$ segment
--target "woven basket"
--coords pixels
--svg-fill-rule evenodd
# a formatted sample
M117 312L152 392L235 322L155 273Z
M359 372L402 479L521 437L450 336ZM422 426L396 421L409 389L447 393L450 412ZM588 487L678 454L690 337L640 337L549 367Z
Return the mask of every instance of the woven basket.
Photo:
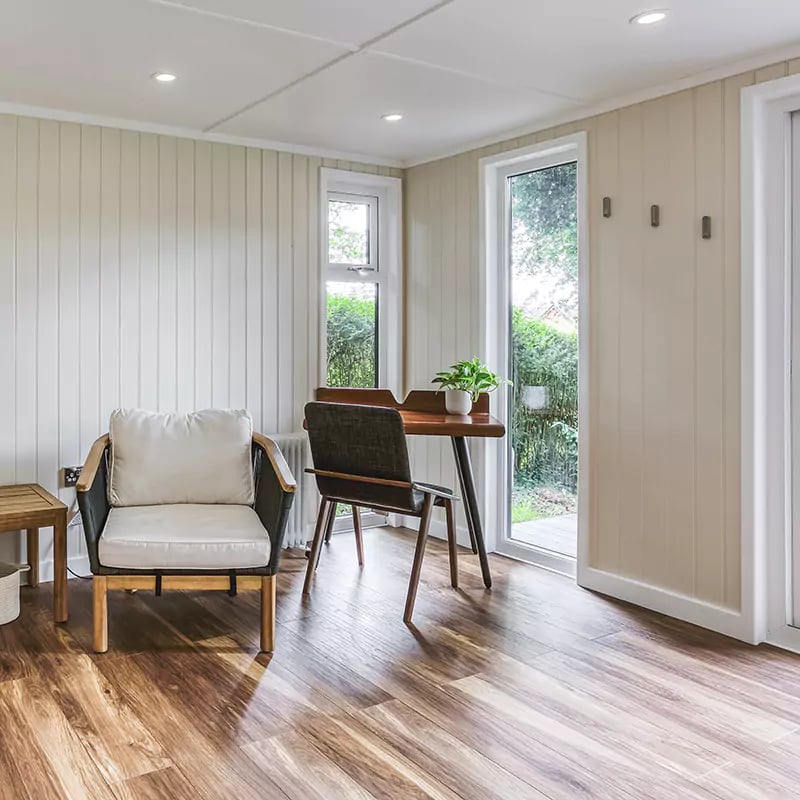
M20 614L20 602L19 591L20 581L19 576L21 571L28 568L0 562L0 625L14 621Z

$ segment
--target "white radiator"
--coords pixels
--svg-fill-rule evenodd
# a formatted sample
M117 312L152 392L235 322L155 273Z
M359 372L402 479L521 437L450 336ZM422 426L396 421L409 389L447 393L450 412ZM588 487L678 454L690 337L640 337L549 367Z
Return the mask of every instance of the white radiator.
M296 481L297 489L285 535L284 545L290 547L304 547L309 537L309 527L313 526L316 514L316 504L317 496L313 477L305 473L305 469L311 465L310 450L306 432L265 434L278 445Z

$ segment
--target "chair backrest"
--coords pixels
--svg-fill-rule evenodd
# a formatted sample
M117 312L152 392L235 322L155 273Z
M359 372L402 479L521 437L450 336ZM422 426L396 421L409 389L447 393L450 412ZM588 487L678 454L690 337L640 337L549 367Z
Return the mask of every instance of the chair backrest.
M254 501L254 484L252 454L253 423L248 411L215 409L200 411L188 414L151 412L139 409L119 409L112 413L110 421L111 463L108 488L109 502L112 506L162 505L183 503L251 505Z
M374 478L407 484L406 487L390 486L317 475L317 486L322 495L346 501L405 511L414 511L417 505L411 485L411 474L406 440L401 416L397 410L384 407L350 405L338 403L311 402L305 406L305 417L315 469L367 478Z

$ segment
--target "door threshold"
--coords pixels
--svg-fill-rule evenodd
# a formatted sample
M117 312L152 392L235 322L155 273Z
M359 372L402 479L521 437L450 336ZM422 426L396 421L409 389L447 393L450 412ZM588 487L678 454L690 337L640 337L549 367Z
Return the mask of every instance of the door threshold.
M513 540L506 540L498 545L495 553L545 569L574 579L577 575L577 562L575 558L551 551L517 542Z

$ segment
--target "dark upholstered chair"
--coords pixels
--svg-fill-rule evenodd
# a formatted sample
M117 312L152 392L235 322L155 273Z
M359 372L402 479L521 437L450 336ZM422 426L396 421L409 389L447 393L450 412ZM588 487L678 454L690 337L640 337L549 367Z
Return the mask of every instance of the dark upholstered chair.
M185 414L157 414L137 409L112 413L110 431L95 442L84 465L76 490L93 578L94 648L98 653L107 651L107 589L154 589L157 595L164 589L224 589L235 595L237 588L258 588L261 592L261 650L273 651L275 632L275 583L286 525L297 485L275 442L253 431L248 412L213 410Z
M330 529L337 502L353 506L355 512L362 507L421 518L403 619L410 623L413 612L433 506L443 506L446 511L452 587L458 586L456 541L453 503L456 499L450 489L412 481L407 446L401 415L393 408L314 402L305 406L305 416L312 454L317 485L322 497L303 590L307 594L318 563L323 540ZM360 526L356 526L357 543L360 540Z

